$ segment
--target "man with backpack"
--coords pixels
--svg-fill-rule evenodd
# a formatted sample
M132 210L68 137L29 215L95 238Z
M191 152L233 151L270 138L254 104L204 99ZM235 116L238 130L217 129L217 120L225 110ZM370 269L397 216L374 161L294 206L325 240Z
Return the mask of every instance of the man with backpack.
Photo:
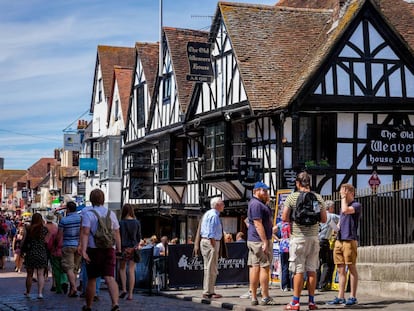
M86 263L88 281L86 291L86 305L81 309L84 311L90 311L95 292L96 278L101 276L105 279L110 295L112 302L112 307L111 311L119 311L118 301L119 293L119 289L114 277L116 259L116 255L120 255L121 251L121 242L119 228L120 228L118 220L114 212L108 210L104 205L105 197L101 189L94 189L90 194L90 201L94 207L82 216L82 234L81 239L82 255ZM115 254L114 244L117 248Z
M294 291L292 301L285 308L285 310L300 310L300 297L304 282L304 274L307 273L307 287L309 295L309 300L308 304L309 310L314 310L318 309L314 299L316 284L316 271L319 265L319 241L318 237L319 223L325 223L327 218L324 200L320 195L310 191L310 176L305 172L301 172L296 179L296 185L297 191L289 195L285 200L282 215L283 221L292 223L291 232L289 254L289 268L293 275L293 283Z

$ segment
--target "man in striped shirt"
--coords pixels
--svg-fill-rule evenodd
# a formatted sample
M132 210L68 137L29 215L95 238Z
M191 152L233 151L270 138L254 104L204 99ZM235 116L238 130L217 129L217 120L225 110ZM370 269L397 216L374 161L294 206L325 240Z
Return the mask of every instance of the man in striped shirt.
M286 222L292 222L289 253L289 269L294 275L293 280L294 286L294 292L292 300L285 308L285 310L300 310L300 296L304 281L304 274L307 273L307 285L309 296L309 301L308 306L310 311L318 309L314 301L315 290L316 286L316 271L319 266L319 249L320 249L318 236L319 224L309 225L301 225L291 220L292 211L296 208L297 201L301 192L310 192L310 176L305 172L301 172L296 179L296 185L297 191L289 195L285 200L282 215L282 220ZM327 219L325 205L324 201L320 195L315 193L316 198L319 204L320 216L320 222L325 223Z
M66 203L67 212L67 216L61 219L59 223L59 238L63 238L62 257L62 268L66 273L68 277L70 285L69 297L77 297L76 282L76 275L78 271L81 259L81 257L78 251L78 247L80 239L80 235L81 217L76 211L76 203L71 201Z

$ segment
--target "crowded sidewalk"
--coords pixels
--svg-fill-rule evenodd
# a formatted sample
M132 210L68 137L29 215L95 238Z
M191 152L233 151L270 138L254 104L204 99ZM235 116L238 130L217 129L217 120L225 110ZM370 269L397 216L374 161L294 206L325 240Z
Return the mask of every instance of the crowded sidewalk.
M133 301L121 300L120 305L121 310L155 310L159 311L184 310L194 310L203 311L220 309L245 311L266 310L283 310L284 306L290 301L292 292L284 292L279 289L278 284L270 286L270 294L277 301L277 306L250 306L250 299L243 299L238 297L247 292L248 286L218 286L216 291L224 296L219 299L202 299L202 289L187 288L183 289L170 289L148 295L144 293L136 293L137 298ZM49 291L51 285L50 280L46 282L45 299L39 300L34 293L28 298L24 297L25 272L18 273L14 271L14 262L9 258L5 269L0 272L0 293L1 291L0 311L24 311L31 310L35 311L52 310L80 310L84 302L84 298L70 298L62 294L57 294ZM348 308L341 306L326 305L325 302L331 300L335 295L336 291L316 292L316 302L321 310L347 309L360 310L396 310L394 309L414 310L414 301L402 300L395 300L371 296L358 296L359 304ZM93 310L109 310L111 302L104 283L102 285L102 293L99 301L94 303ZM307 311L306 298L306 290L303 294L302 309Z

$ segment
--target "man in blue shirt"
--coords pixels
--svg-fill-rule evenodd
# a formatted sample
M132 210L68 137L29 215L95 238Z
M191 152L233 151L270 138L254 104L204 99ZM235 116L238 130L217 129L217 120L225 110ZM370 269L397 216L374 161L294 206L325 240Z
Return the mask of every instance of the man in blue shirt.
M357 257L358 237L357 233L361 212L361 204L354 199L355 195L355 188L350 184L342 184L340 190L341 204L341 208L339 224L339 230L335 244L334 251L334 263L336 264L339 277L339 287L338 296L333 300L327 303L332 305L343 304L347 306L353 305L358 303L356 296L358 281L358 276L356 264ZM350 297L345 301L346 267L347 265L350 273Z
M219 217L220 213L224 210L224 203L222 199L217 196L210 201L211 209L206 212L202 218L200 233L201 237L200 244L200 248L204 263L203 293L203 298L221 298L221 295L215 293L214 288L218 272L218 261L220 249L220 241L223 236L223 231L222 224Z
M248 256L249 276L252 305L258 305L257 294L257 289L260 283L262 295L261 305L275 305L275 301L269 296L269 271L273 258L273 249L272 236L273 222L272 211L266 204L269 200L268 186L262 182L258 182L254 184L253 192L253 196L249 202L247 215L249 223L247 245L249 251Z

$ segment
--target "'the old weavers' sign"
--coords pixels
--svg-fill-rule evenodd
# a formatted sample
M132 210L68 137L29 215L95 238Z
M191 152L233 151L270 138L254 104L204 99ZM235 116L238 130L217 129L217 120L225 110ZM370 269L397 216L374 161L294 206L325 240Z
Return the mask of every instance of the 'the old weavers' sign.
M187 80L191 81L200 82L206 82L211 83L213 77L213 73L210 55L210 43L192 42L188 42L187 47L187 52L189 64L189 70L190 74L187 76Z
M392 166L396 165L409 166L414 166L414 127L398 126L368 125L367 130L368 145L367 160L367 165L371 165Z

